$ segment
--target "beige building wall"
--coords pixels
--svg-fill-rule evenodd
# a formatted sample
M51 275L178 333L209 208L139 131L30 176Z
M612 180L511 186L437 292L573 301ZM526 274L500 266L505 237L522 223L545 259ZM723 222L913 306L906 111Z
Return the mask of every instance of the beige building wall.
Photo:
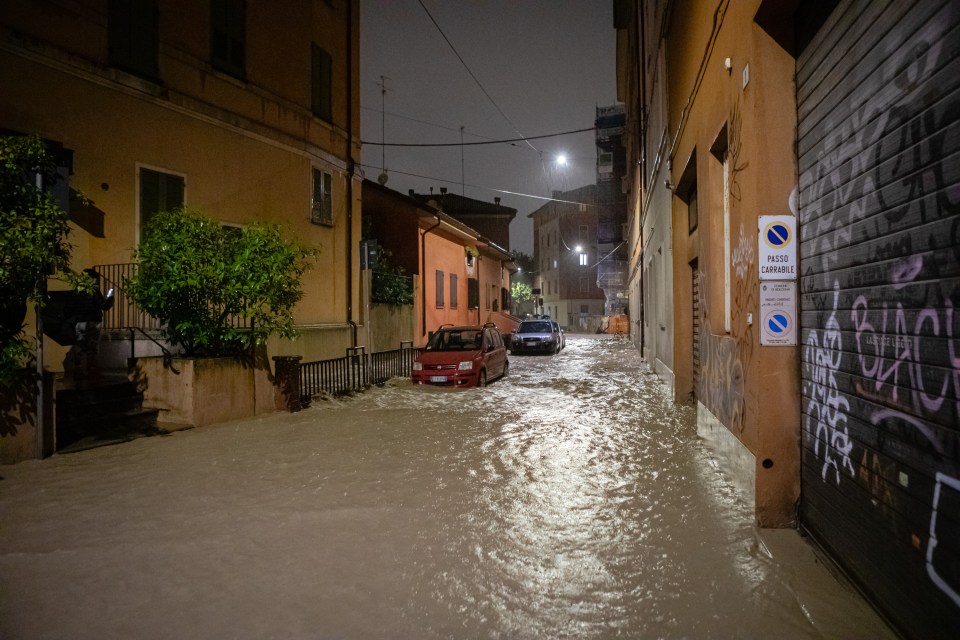
M694 369L693 340L676 340L677 396L692 394L698 403L698 422L703 433L714 433L710 426L720 423L754 458L756 518L764 526L794 525L799 494L799 348L761 346L759 331L759 277L757 261L758 216L768 214L790 214L790 196L796 185L794 59L752 21L759 2L722 3L715 21L716 4L691 0L675 4L671 26L668 61L670 120L676 127L669 156L672 165L675 316L677 336L692 336L694 319L700 321L699 370ZM696 189L698 225L690 232L690 189ZM698 281L701 308L695 317L692 298L695 277Z
M698 431L717 452L728 475L755 501L757 521L764 526L789 526L795 523L800 471L800 405L799 348L760 346L758 243L758 217L765 214L791 214L790 202L796 181L794 59L753 22L760 0L744 2L693 0L670 2L615 1L618 36L618 91L627 105L628 129L643 134L628 141L628 165L634 173L630 179L630 281L632 338L662 379L673 385L677 401L694 400L698 409Z

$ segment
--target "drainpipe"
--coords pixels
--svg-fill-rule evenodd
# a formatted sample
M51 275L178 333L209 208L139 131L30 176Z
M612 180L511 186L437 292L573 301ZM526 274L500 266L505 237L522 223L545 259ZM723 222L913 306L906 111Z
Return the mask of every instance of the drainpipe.
M44 331L41 310L39 303L35 305L36 323L36 371L37 375L36 434L36 458L45 458L45 451L48 444L44 441L46 416L45 407L45 398L46 394L44 376ZM38 299L43 299L46 295L46 276L41 273L38 277L37 283Z
M477 325L482 325L481 318L481 302L483 295L483 285L481 281L481 274L482 272L480 263L481 259L480 254L475 258L476 266L476 270L478 285L478 294L477 321Z
M352 298L353 292L353 234L352 230L353 220L353 183L355 168L355 164L353 156L353 143L352 120L353 99L352 66L353 58L352 54L353 44L353 0L347 0L346 69L347 101L346 126L347 136L347 179L346 198L347 202L346 255L347 259L346 282L347 323L352 326L352 346L357 348L357 325L353 318Z
M426 289L425 287L426 275L425 243L426 235L436 228L441 225L441 219L438 212L436 215L437 222L435 224L423 231L421 238L421 292L422 296L421 313L422 336L427 335L426 322Z
M645 279L643 265L645 250L643 226L645 217L643 209L646 205L647 181L646 137L647 133L646 111L647 107L646 103L645 32L645 23L643 6L636 4L637 16L638 44L637 61L639 68L640 84L638 118L638 126L640 178L637 182L638 186L637 200L640 210L639 231L641 250L639 258L640 262L640 299L639 303L640 313L639 323L640 343L640 352L642 357L646 341L645 328Z

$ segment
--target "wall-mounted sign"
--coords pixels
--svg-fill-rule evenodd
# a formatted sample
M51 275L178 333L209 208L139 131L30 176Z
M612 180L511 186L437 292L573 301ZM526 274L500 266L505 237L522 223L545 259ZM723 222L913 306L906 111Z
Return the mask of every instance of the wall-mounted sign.
M758 263L760 280L795 280L798 274L797 259L796 218L791 215L765 215L759 217Z
M760 344L767 346L797 346L797 285L795 281L769 282L760 282Z

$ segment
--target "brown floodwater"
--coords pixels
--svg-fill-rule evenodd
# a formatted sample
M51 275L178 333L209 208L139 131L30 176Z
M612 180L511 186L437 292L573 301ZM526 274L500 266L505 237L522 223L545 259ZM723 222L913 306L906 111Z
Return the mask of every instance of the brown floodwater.
M0 638L149 638L893 638L862 600L831 575L795 532L763 533L755 529L751 508L724 479L696 434L694 408L675 404L626 339L570 336L567 349L555 356L512 356L510 376L483 389L455 391L415 387L403 379L354 397L317 402L303 413L274 415L1 468L0 489Z

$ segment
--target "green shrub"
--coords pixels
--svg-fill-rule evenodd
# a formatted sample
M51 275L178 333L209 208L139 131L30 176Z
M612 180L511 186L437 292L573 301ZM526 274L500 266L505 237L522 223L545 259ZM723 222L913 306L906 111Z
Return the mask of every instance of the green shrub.
M521 282L513 282L511 286L511 297L514 302L521 303L527 302L533 299L532 289L528 284Z
M46 188L58 181L54 164L39 137L0 136L0 385L5 385L11 381L30 355L31 345L24 335L23 321L28 301L42 306L45 300L45 289L42 285L46 277L58 273L65 274L72 283L81 278L69 270L70 247L67 241L69 230L67 218L49 191L37 187L37 176Z
M276 226L253 226L241 228L227 228L195 211L178 210L157 214L148 226L137 251L138 271L128 284L129 295L144 310L161 321L164 338L190 356L236 355L264 342L273 333L289 338L295 335L292 314L293 307L303 297L299 279L318 250L284 240Z
M371 294L371 302L392 305L412 305L414 301L414 295L412 279L401 267L394 267L385 263L383 258L372 272Z

